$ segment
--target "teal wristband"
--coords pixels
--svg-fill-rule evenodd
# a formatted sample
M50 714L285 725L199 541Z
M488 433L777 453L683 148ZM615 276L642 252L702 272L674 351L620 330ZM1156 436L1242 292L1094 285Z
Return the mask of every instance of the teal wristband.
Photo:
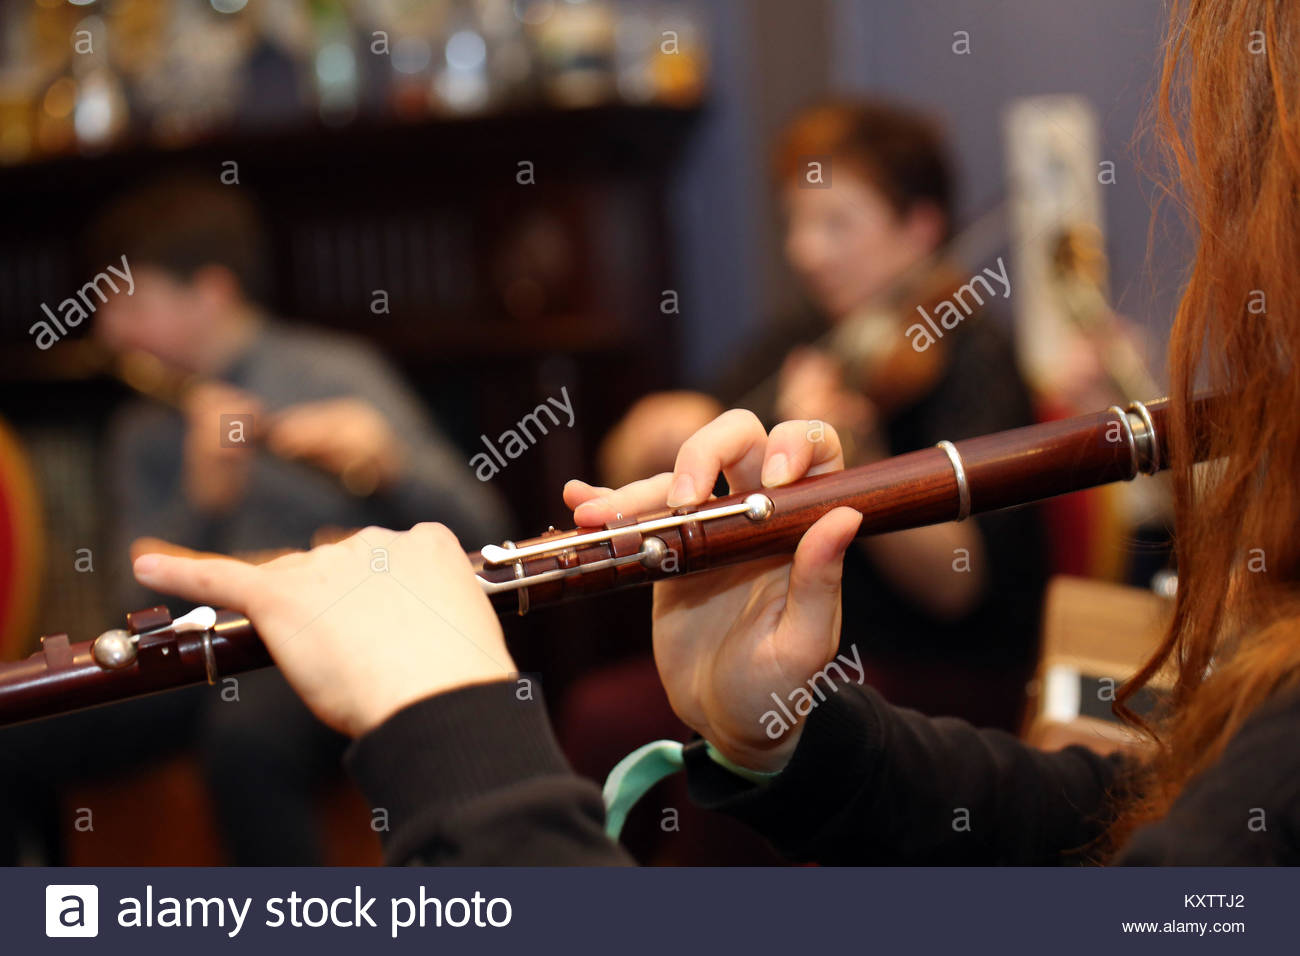
M678 741L662 740L644 745L621 760L610 773L605 782L602 795L606 810L606 834L617 841L631 808L657 783L683 768L683 745ZM761 772L735 764L706 741L706 752L714 763L731 773L751 783L762 786L777 776L779 772Z

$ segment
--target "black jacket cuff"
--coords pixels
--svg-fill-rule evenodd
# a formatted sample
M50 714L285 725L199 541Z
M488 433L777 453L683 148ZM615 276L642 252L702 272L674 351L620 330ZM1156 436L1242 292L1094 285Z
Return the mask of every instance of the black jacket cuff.
M780 852L795 859L807 857L818 835L835 826L835 821L876 778L883 747L883 725L877 709L884 702L871 688L843 687L809 714L798 744L787 766L767 783L755 785L722 768L707 755L702 740L685 748L684 755L690 796L697 805L741 819L771 841Z
M388 830L381 830L387 863L405 863L437 828L438 820L494 791L530 778L572 774L553 734L538 686L533 681L528 699L520 700L516 680L474 685L421 700L404 708L350 746L343 761L375 812L386 811Z

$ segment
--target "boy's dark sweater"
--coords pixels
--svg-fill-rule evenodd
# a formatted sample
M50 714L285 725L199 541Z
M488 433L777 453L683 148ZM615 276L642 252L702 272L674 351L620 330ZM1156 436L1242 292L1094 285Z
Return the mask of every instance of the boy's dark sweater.
M796 752L782 774L758 788L714 764L698 743L687 747L687 774L694 801L746 821L790 858L832 864L1076 864L1097 862L1102 835L1126 780L1124 757L1100 757L1081 746L1050 753L1028 747L1010 735L890 706L870 688L845 686L811 712ZM556 744L540 700L518 701L513 681L474 686L412 704L353 745L346 762L374 808L386 808L391 827L384 837L388 862L459 865L607 865L633 862L603 831L604 812L598 788L573 774ZM1191 783L1163 820L1139 829L1114 858L1121 864L1300 864L1300 750L1293 745L1300 722L1299 694L1267 704L1248 721L1213 767Z

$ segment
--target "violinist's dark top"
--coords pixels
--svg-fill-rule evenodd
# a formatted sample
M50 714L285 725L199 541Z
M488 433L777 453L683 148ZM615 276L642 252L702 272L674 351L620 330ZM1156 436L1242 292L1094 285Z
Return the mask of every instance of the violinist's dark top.
M871 636L860 649L868 662L889 661L906 665L938 660L950 667L980 667L1012 675L1011 684L1024 684L1037 653L1039 620L1049 564L1047 541L1038 505L975 516L988 572L985 592L975 606L959 618L945 618L896 590L862 549L849 549L844 563L843 634ZM891 455L1028 425L1036 421L1029 390L1019 370L1013 344L1001 318L989 308L979 308L944 338L948 353L944 370L929 389L882 423L881 437ZM775 425L776 377L786 357L796 347L813 341L828 328L825 319L801 313L776 324L724 375L716 390L727 404L753 409L768 426ZM972 715L985 709L955 706L937 712ZM1014 727L1018 712L1006 724Z
M689 787L695 802L746 821L793 860L840 864L1081 864L1097 861L1095 846L1125 775L1121 757L1104 758L1078 746L1052 753L1031 749L1008 734L890 706L871 688L850 685L830 694L810 714L795 754L784 771L764 786L754 786L716 765L697 744L686 748ZM513 681L469 687L412 704L352 745L346 762L373 806L388 809L391 828L383 837L389 863L465 865L607 865L633 862L603 831L603 807L597 786L572 774L555 742L541 700L518 701ZM1261 707L1232 740L1218 763L1189 785L1166 818L1137 832L1115 860L1126 865L1300 864L1300 749L1293 745L1300 722L1300 694Z

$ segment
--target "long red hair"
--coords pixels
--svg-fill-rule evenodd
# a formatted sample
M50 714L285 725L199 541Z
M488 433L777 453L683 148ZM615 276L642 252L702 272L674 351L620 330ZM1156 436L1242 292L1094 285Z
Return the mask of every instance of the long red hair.
M1110 832L1116 847L1139 825L1164 815L1188 782L1215 762L1246 719L1268 700L1300 683L1300 291L1300 5L1291 0L1174 0L1154 124L1178 187L1171 191L1185 211L1196 241L1195 261L1175 321L1170 343L1172 472L1179 584L1171 626L1158 652L1119 694L1119 709L1132 718L1123 703L1165 665L1173 667L1177 678L1163 714L1149 729L1156 745L1132 784L1131 797ZM1212 421L1199 425L1187 415L1192 393L1209 387L1231 397ZM1195 466L1189 451L1199 439L1209 442L1213 457L1207 465Z

